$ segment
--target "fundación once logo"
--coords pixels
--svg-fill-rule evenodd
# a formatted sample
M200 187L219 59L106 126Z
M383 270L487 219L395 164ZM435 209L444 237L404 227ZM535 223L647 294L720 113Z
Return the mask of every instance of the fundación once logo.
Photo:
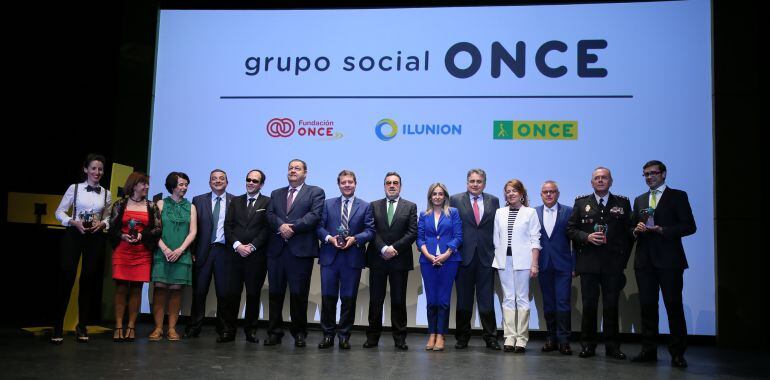
M578 140L578 121L524 121L502 120L496 120L493 124L493 140Z
M393 119L385 118L377 122L375 126L375 133L378 138L383 141L389 141L393 139L398 135L437 135L462 135L462 124L427 123L415 124L402 124L400 127Z
M297 126L292 118L271 118L266 125L266 131L268 135L274 138L288 138L293 136L308 137L319 137L327 139L339 139L343 137L342 133L335 130L335 123L331 120L310 120L300 119Z

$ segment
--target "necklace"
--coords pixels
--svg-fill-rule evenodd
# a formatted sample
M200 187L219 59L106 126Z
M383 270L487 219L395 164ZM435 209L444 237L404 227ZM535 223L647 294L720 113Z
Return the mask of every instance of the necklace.
M143 201L143 199L137 200L133 199L135 198L129 197L130 200L136 202L134 203L139 203Z

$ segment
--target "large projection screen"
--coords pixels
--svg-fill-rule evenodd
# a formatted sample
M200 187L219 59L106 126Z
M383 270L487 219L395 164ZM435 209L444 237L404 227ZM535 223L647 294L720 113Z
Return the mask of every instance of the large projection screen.
M687 191L699 230L683 240L690 265L684 276L684 304L689 334L715 335L714 212L711 15L709 0L632 3L393 9L259 10L161 10L159 20L150 155L151 194L164 193L163 180L170 171L183 171L192 178L188 198L208 191L208 174L215 167L228 172L230 193L244 194L246 171L257 167L266 173L265 195L286 184L287 163L294 157L308 162L308 183L325 188L327 198L340 195L335 180L340 169L352 169L358 177L357 197L370 201L384 197L382 181L387 171L399 171L403 181L402 196L425 210L429 183L444 182L452 194L465 191L466 171L483 167L489 177L486 191L502 198L502 185L512 177L524 181L534 205L539 205L540 184L549 179L559 182L562 204L572 205L575 196L591 193L590 174L597 165L611 168L614 182L611 192L633 198L647 190L641 174L643 162L656 158L668 164L668 186ZM621 332L639 331L638 300L632 258L626 273L629 282L621 296ZM409 281L409 326L426 327L425 302L419 270L414 270ZM368 275L365 269L360 286L356 324L367 325ZM320 320L320 278L317 266L312 281L309 318ZM531 328L544 328L537 286L533 283L534 308ZM573 326L579 326L579 281L573 280ZM660 331L668 332L667 316L661 312ZM213 290L207 315L213 315ZM267 307L267 283L262 298ZM387 297L385 323L389 323Z

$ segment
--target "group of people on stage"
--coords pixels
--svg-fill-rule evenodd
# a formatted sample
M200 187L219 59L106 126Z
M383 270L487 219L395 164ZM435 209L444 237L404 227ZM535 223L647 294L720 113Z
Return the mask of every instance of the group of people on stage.
M624 270L636 241L635 275L639 286L642 320L642 350L632 361L657 361L658 293L662 291L670 326L672 366L687 367L684 355L687 334L682 302L683 271L688 267L681 239L697 229L686 193L666 186L666 166L658 160L645 163L642 172L649 190L636 198L632 209L629 199L609 192L613 180L609 168L597 167L591 175L592 194L577 197L573 207L559 203L558 183L547 180L540 189L543 205L533 208L523 182L513 178L503 186L504 208L495 195L484 192L488 180L482 168L467 171L467 190L452 196L442 182L429 185L426 210L418 212L416 204L400 197L402 181L398 172L385 173L384 198L370 203L356 197L356 173L342 169L337 178L340 195L326 199L324 189L306 183L307 163L296 158L288 163L288 184L273 191L268 197L260 193L267 176L257 168L246 173L245 195L235 196L227 192L228 178L224 170L214 169L209 177L210 192L194 197L191 203L185 197L191 179L183 172L171 172L164 183L170 195L157 203L147 199L149 177L137 171L129 176L124 187L125 196L110 206L110 192L99 185L105 161L103 156L89 155L84 165L85 182L71 185L55 214L67 229L62 245L60 301L51 343L62 343L63 319L81 251L83 255L76 340L87 343L87 324L103 246L106 230L114 248L112 267L116 286L114 341L133 341L143 282L153 282L152 309L155 325L149 340L180 340L176 327L181 305L181 288L193 285L192 319L182 335L195 338L200 334L208 289L213 276L217 298L217 342L234 341L242 288L247 294L244 327L246 340L256 343L261 291L266 276L269 280L269 321L264 346L280 345L283 335L283 303L288 286L291 321L289 330L297 347L306 347L308 292L316 257L320 266L322 299L320 349L333 347L337 337L340 349L349 349L362 268L369 267L370 305L364 348L377 347L382 331L382 317L386 286L390 285L392 335L396 349L407 350L406 290L409 271L413 269L413 246L416 242L427 304L428 338L425 350L445 350L452 288L457 290L455 349L468 348L475 296L486 348L517 353L525 352L529 337L531 279L539 279L548 334L542 350L571 355L571 278L579 276L582 293L581 358L594 357L597 344L597 307L601 293L605 352L608 357L623 359L618 333L618 300L625 283ZM498 343L494 299L495 273L502 287L503 346ZM168 314L168 329L162 328ZM129 320L123 325L127 307ZM337 320L338 300L342 307Z

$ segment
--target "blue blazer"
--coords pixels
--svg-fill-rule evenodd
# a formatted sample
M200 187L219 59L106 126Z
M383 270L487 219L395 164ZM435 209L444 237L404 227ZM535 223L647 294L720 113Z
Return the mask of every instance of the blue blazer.
M274 190L271 194L271 200L267 210L268 222L272 230L267 252L267 256L272 257L279 256L284 247L288 246L289 253L297 257L318 257L318 244L316 234L316 230L321 218L325 195L324 190L315 186L304 184L301 189L296 195L290 210L286 210L286 201L288 193L288 186ZM294 235L287 242L278 234L278 229L283 223L294 224Z
M458 210L453 207L449 207L449 218L441 213L437 228L435 221L433 211L421 214L418 221L417 247L420 248L425 244L430 254L435 254L437 245L442 253L449 247L453 249L453 253L447 261L463 261L458 249L462 242L462 222ZM431 264L421 253L419 260L421 264Z
M211 198L211 191L194 197L192 203L196 207L197 217L197 230L196 241L193 251L196 258L195 266L201 267L206 263L211 246L213 223L212 217L213 212ZM224 202L219 205L227 210L235 195L225 192Z
M327 235L334 236L338 234L337 229L341 224L342 218L341 214L342 202L341 196L325 200L321 221L317 229L317 235L321 243L319 254L319 264L325 266L333 264L337 257L345 261L352 268L362 269L366 263L366 257L365 244L374 238L374 221L372 209L369 203L355 197L349 211L349 220L348 224L351 236L355 237L357 243L346 250L339 250L325 240Z
M561 272L570 272L574 271L575 265L575 256L570 244L570 240L566 234L566 230L569 218L572 212L572 207L557 203L557 216L553 231L550 237L547 234L543 220L544 206L537 206L536 210L541 226L541 232L540 242L542 247L539 256L539 266L541 271L549 270L553 270Z

